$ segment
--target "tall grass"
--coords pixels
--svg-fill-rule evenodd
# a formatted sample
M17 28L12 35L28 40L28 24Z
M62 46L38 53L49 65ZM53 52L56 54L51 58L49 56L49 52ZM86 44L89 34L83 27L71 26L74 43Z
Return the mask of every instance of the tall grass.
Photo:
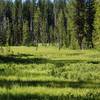
M61 49L60 51L55 47L50 46L48 47L39 46L38 50L37 51L35 47L26 47L20 46L22 47L17 46L19 47L10 47L10 51L8 52L6 47L2 47L4 51L0 52L0 100L51 100L82 100L86 99L91 100L99 100L100 98L100 52L95 50L79 50Z

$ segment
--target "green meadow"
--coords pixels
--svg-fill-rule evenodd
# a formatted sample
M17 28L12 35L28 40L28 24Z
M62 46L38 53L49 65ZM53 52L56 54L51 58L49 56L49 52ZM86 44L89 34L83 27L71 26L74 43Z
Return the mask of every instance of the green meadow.
M48 47L43 46L39 46L38 49L34 47L31 47L20 46L16 47L4 47L0 49L0 100L100 100L100 51L96 50L76 50L64 49L64 48L60 50L58 48L51 46L46 46Z

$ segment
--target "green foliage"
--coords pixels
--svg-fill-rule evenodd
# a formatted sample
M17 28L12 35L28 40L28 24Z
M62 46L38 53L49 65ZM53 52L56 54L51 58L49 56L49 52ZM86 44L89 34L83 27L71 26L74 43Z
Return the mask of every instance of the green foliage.
M38 47L38 43L47 44L52 44L58 46L60 50L60 48L65 47L74 49L83 48L93 48L95 46L93 45L94 43L96 48L98 41L99 41L98 36L99 38L97 30L98 31L99 24L100 23L96 24L98 19L98 11L99 7L97 1L91 0L86 1L86 2L83 0L67 0L69 1L64 0L60 1L61 0L54 0L54 2L53 2L50 0L37 0L39 1L33 0L25 0L23 3L22 0L15 0L15 2L12 2L12 0L2 0L0 3L0 41L1 39L0 44L3 45L33 45ZM93 34L94 28L96 29L94 33ZM96 1L96 7L94 7L95 3ZM96 14L95 16L95 12L96 10ZM94 21L95 19L95 23L94 25Z
M86 4L86 33L85 37L86 35L86 40L87 48L94 48L93 39L94 23L95 13L95 0L88 0Z
M100 46L100 31L99 33L100 29L100 23L99 25L100 18L99 20L100 12L100 2L97 0L95 2L96 13L95 16L94 28L95 26L94 37L94 44L95 48L98 48L99 50Z

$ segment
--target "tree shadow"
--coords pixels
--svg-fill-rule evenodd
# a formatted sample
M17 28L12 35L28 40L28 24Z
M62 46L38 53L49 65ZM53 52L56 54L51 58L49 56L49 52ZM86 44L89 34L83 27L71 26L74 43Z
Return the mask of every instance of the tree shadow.
M90 82L80 81L60 81L56 80L58 81L54 80L49 81L47 80L0 80L0 87L12 88L11 87L16 85L19 86L17 85L22 86L37 86L50 87L65 88L65 87L76 88L100 88L100 83L98 82L99 83L94 82Z
M95 64L99 64L100 62L100 61L92 61L78 60L73 59L75 60L72 59L71 61L70 59L64 60L59 59L61 60L52 60L47 58L37 57L35 59L34 55L29 55L31 54L27 55L29 54L17 54L19 55L14 55L4 56L0 55L0 63L7 63L11 64L9 63L22 64L44 64L48 63L55 64L55 66L60 67L64 66L67 62L67 64L74 63L81 63L85 62ZM29 58L27 57L32 56L34 57Z
M19 53L17 54L12 54L9 56L14 57L24 57L35 56L31 54Z
M1 80L3 81L0 80L0 86L2 86L6 87L8 91L5 93L0 94L0 100L99 100L100 96L99 92L97 93L90 92L89 94L89 91L86 95L80 96L82 95L75 95L71 93L71 90L68 94L64 95L63 94L61 95L57 95L47 94L43 93L45 94L39 93L41 94L37 93L21 93L15 94L17 93L11 94L13 93L9 92L10 88L11 90L13 85L17 85L18 87L18 85L22 87L23 86L41 86L46 87L46 86L50 88L51 87L56 88L56 87L60 88L58 87L62 88L69 87L76 89L77 88L96 88L98 87L94 87L95 85L99 85L99 87L98 88L100 88L100 83L96 84L98 83L92 83L91 81L91 84L94 84L94 86L92 87L84 86L84 84L87 85L85 84L90 84L90 83L80 81L81 82L75 82L59 81L20 81L22 80L14 81L7 81L3 80L5 81Z
M36 94L29 93L31 94L27 93L21 94L14 94L7 92L9 93L1 94L0 96L0 100L99 100L100 98L100 96L98 92L97 94L91 93L89 95L89 93L83 96L79 95L76 96L76 95L70 93L65 95L61 94L62 95L57 95L43 94L42 93L40 94L36 93Z
M19 55L18 57L15 55L16 56L12 55L14 56L11 55L9 56L0 56L0 63L9 63L22 64L34 64L32 63L41 64L47 62L47 59L43 58L22 58L22 54L21 57ZM24 54L24 56L25 56L25 55Z

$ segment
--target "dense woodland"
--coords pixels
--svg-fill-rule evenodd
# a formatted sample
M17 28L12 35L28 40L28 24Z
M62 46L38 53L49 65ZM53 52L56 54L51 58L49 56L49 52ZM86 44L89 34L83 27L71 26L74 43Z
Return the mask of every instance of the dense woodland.
M59 49L63 47L75 49L81 48L79 49L98 48L100 47L100 33L99 35L100 29L100 2L99 0L52 0L54 1L48 0L23 0L25 1L19 0L14 0L16 1L10 0L0 0L0 45L7 46L5 45L16 46L25 45L30 46L30 45L34 46L38 46L38 44L49 45L55 45L59 47Z

